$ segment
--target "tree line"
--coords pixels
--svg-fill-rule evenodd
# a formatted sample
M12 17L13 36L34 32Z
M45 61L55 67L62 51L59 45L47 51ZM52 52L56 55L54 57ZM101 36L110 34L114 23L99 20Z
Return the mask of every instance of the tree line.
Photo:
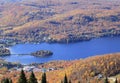
M28 80L27 79L23 70L22 69L19 77L18 82L19 83L38 83L38 82L33 72L34 71L32 71L30 76ZM1 80L1 83L13 83L12 79L8 78L5 78ZM42 74L41 83L47 83L46 73L45 72ZM66 74L65 75L63 80L61 80L61 83L72 83L70 79L69 81L68 78ZM104 83L110 83L107 77L104 79ZM114 83L118 83L117 77ZM78 83L80 83L79 81Z

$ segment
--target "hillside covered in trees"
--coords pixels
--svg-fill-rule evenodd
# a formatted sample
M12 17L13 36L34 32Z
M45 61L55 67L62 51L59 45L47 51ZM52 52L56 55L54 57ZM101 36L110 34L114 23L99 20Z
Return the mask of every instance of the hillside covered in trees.
M5 47L13 45L20 43L37 43L41 42L56 43L54 42L61 43L68 43L82 41L90 40L93 38L103 37L108 36L120 36L120 0L0 0L0 43L1 47ZM61 81L65 81L66 79L72 83L102 83L106 80L110 81L110 83L111 83L117 78L119 83L120 77L120 53L115 53L117 54L109 54L97 56L95 56L84 59L69 61L53 61L46 63L41 64L37 64L37 69L45 69L49 69L49 71L45 71L45 73L41 70L41 72L35 71L31 72L25 71L21 71L22 69L22 65L17 63L11 63L0 59L0 81L7 81L15 83L20 82L18 83L23 83L23 79L22 81L21 78L24 79L25 83L29 80L28 82L32 81L31 77L37 77L33 79L39 82L43 81L47 81L47 83L61 83ZM46 80L41 79L45 76ZM20 66L21 70L17 70ZM39 54L41 53L36 53Z
M118 78L119 81L120 77L119 75L120 73L120 53L115 53L117 54L109 54L101 56L95 56L84 59L71 61L63 61L59 62L59 63L58 65L58 61L46 63L41 66L44 68L51 67L55 68L53 67L57 67L59 66L63 67L63 68L59 70L49 71L46 72L46 76L47 82L51 83L55 82L56 83L60 83L63 79L66 73L66 75L68 80L71 80L72 83L78 83L79 80L80 82L81 83L87 83L89 81L91 83L96 83L97 80L98 82L99 83L105 83L103 82L106 76L107 77L109 78L109 81L111 81L110 79L110 77L115 78L113 79ZM8 71L6 73L2 73L3 75L4 76L0 77L1 79L4 78L10 78L15 81L13 82L15 83L17 82L20 74L19 74L20 72L19 71L15 71L13 70L12 72ZM42 72L34 72L36 77L38 81L41 81L42 76ZM30 73L31 72L25 72L27 79L29 79ZM101 75L100 77L99 79L99 75ZM114 77L115 76L117 77ZM111 83L113 82L110 82Z
M11 39L17 42L56 42L65 43L89 40L93 38L107 36L112 36L119 35L120 33L120 4L119 6L120 1L118 0L89 0L91 1L85 0L58 0L22 0L9 3L5 2L2 1L4 0L0 0L0 2L4 2L0 4L0 38L2 38Z

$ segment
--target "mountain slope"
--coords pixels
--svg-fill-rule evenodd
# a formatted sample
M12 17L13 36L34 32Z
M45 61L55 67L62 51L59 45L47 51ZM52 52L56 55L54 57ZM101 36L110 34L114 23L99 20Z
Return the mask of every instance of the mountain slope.
M115 75L120 74L120 65L119 67L120 63L119 64L120 60L120 53L115 53L117 54L108 54L101 56L102 55L98 56L95 56L84 59L73 61L66 63L65 64L65 65L69 65L64 68L64 69L56 71L47 72L47 76L50 83L52 83L53 80L58 83L62 80L65 74L66 73L68 77L68 79L70 79L73 83L77 83L80 80L81 83L86 83L87 79L86 81L87 78L90 82L91 83L96 83L96 81L99 81L99 83L103 83L103 80L105 79L102 79L106 76L110 77L113 76L117 76ZM101 79L98 80L98 76L101 74L103 78ZM37 76L39 76L38 73ZM52 78L51 76L52 74Z
M21 0L0 0L0 3L3 4L13 2L23 1Z
M24 1L12 3L8 3L1 5L0 6L0 18L1 16L0 23L0 34L5 36L6 37L22 41L23 42L59 42L63 43L72 42L78 41L89 40L95 37L120 35L120 16L119 1L97 0L88 1L78 0L73 1L71 0L58 1L54 0L45 0L47 1L41 0L32 0L28 1L24 0Z
M47 76L47 81L50 83L54 83L52 82L59 83L62 81L66 72L67 77L73 82L71 83L78 83L79 80L81 83L85 83L89 81L91 82L89 83L96 83L97 80L98 82L99 83L103 83L104 79L106 76L110 78L111 77L115 79L116 78L112 76L117 76L119 80L120 78L119 76L120 72L120 53L115 53L117 54L110 54L95 56L84 59L77 60L71 61L54 61L43 64L39 64L39 67L42 68L47 68L45 69L52 68L56 68L57 70L48 71L46 72ZM13 72L10 72L6 70L7 71L1 72L1 76L0 79L5 77L12 78L14 81L14 83L17 83L17 78L18 80L19 74L20 72L16 70L10 70ZM41 80L42 72L34 72L36 76L39 81ZM26 72L26 76L29 77L30 73L31 72ZM102 78L98 79L99 77L97 76L102 75ZM6 75L7 73L7 77Z

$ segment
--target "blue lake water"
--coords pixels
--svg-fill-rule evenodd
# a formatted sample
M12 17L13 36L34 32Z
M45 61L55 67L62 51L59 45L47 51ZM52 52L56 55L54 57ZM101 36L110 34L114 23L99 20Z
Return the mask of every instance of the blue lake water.
M47 57L36 57L28 55L21 56L15 55L8 56L3 58L6 60L12 62L19 62L23 64L38 63L42 63L54 60L73 60L77 59L84 58L97 55L112 53L120 52L120 37L103 37L105 38L100 38L89 40L91 41L86 41L77 43L65 44L56 44L58 43L52 44L43 43L41 44L20 44L10 47L10 49L13 55L14 54L25 54L39 50L49 50L53 52L54 53L53 56Z

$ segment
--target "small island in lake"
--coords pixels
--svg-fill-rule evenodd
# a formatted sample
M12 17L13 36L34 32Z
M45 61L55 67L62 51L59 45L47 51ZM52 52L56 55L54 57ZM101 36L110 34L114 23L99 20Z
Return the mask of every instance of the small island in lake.
M11 54L9 49L5 48L0 48L0 56L7 56Z
M52 56L53 54L53 52L46 50L39 50L41 51L32 52L31 55L39 57Z

